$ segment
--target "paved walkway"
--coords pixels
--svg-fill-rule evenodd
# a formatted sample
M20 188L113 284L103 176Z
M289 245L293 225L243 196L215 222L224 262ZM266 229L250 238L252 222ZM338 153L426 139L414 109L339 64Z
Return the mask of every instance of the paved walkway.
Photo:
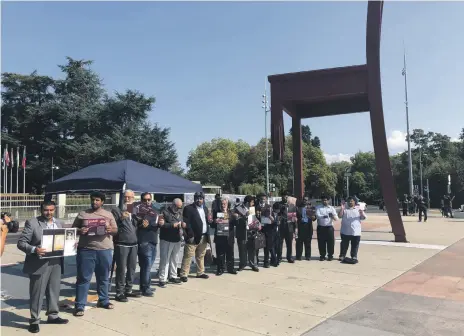
M406 228L410 244L393 244L387 217L379 214L370 216L366 224L360 251L360 263L356 265L345 265L338 262L320 262L316 259L289 264L284 263L278 268L262 269L257 273L246 270L237 275L212 276L209 280L190 279L188 283L157 290L155 297L134 299L127 303L115 303L115 310L89 309L83 318L74 318L64 306L62 314L71 320L67 326L41 325L42 332L51 336L66 333L72 335L87 332L103 335L206 335L305 335L406 335L425 335L462 335L463 321L458 318L464 315L464 290L463 286L464 241L456 243L464 237L464 221L431 217L427 223L418 223L414 217L406 217ZM16 285L21 291L7 293L2 302L2 336L26 334L28 313L27 302L27 280L20 272L20 264L2 268L2 280ZM70 259L62 284L62 304L72 298L75 279ZM9 245L6 253L12 261L16 246ZM317 255L317 243L313 240L313 255ZM340 249L337 242L336 255Z

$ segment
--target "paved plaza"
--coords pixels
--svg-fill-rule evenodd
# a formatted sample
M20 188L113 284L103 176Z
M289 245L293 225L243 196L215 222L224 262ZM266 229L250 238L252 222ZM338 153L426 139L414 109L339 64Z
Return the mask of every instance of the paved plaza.
M427 223L418 223L416 217L404 218L409 244L393 243L386 214L368 214L359 254L360 264L346 265L338 262L318 261L317 241L313 239L313 257L311 261L297 261L294 265L283 262L279 268L260 269L259 274L247 269L237 275L212 276L208 281L192 278L186 283L157 290L153 298L132 299L129 303L115 302L115 309L111 311L95 308L95 301L91 303L83 318L73 317L67 305L73 301L75 276L75 258L67 258L65 273L62 282L62 295L63 317L70 318L70 324L63 326L41 324L41 333L51 335L94 333L100 335L218 335L230 336L241 335L303 335L311 336L328 335L387 336L464 335L464 219L444 219L433 213ZM29 315L27 285L29 280L21 273L23 254L12 244L7 246L2 261L2 270L2 336L26 335ZM339 244L337 240L335 255L338 256ZM89 301L96 299L92 291Z

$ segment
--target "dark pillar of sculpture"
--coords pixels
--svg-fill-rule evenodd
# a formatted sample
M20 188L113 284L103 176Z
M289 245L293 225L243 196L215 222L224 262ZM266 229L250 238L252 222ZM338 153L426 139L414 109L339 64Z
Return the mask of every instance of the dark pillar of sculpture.
M301 122L301 118L295 117L292 120L292 140L293 150L294 190L294 197L300 200L303 198L304 190L303 164L302 147L302 137Z
M368 9L368 24L366 36L366 47L368 95L373 143L377 170L386 207L393 233L397 242L407 242L406 236L397 200L397 196L391 169L385 126L382 97L380 65L380 49L381 27L383 4L382 2L376 3L369 2Z
M293 141L295 196L301 198L304 192L302 162L301 119L314 117L331 116L350 113L369 112L371 119L371 125L377 170L379 175L383 196L396 242L406 242L406 236L397 201L397 196L392 174L386 138L382 101L380 69L380 44L383 1L369 1L368 6L366 42L366 64L336 68L273 75L268 77L271 87L271 136L274 158L283 161L285 144L283 117L283 109L292 117Z

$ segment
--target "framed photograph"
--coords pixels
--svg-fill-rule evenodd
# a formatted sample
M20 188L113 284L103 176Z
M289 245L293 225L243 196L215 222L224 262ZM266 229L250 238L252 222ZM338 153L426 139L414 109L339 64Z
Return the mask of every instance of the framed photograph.
M51 258L68 256L72 256L77 254L77 229L73 228L65 229L61 228L59 229L43 229L43 233L42 240L40 247L47 249L45 255L39 258Z

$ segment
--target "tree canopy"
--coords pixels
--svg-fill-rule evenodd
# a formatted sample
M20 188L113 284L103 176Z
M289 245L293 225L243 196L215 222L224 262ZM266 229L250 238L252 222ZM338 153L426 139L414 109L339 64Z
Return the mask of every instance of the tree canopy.
M111 95L106 92L98 75L91 68L92 62L87 60L77 60L67 57L67 64L59 66L65 79L57 79L34 72L28 75L9 73L2 73L2 141L12 147L27 146L27 192L41 192L44 186L51 181L52 163L61 169L55 171L56 178L93 164L101 163L124 159L129 159L167 170L176 167L177 155L173 142L169 140L170 130L149 122L149 117L156 99L134 90L129 90Z

